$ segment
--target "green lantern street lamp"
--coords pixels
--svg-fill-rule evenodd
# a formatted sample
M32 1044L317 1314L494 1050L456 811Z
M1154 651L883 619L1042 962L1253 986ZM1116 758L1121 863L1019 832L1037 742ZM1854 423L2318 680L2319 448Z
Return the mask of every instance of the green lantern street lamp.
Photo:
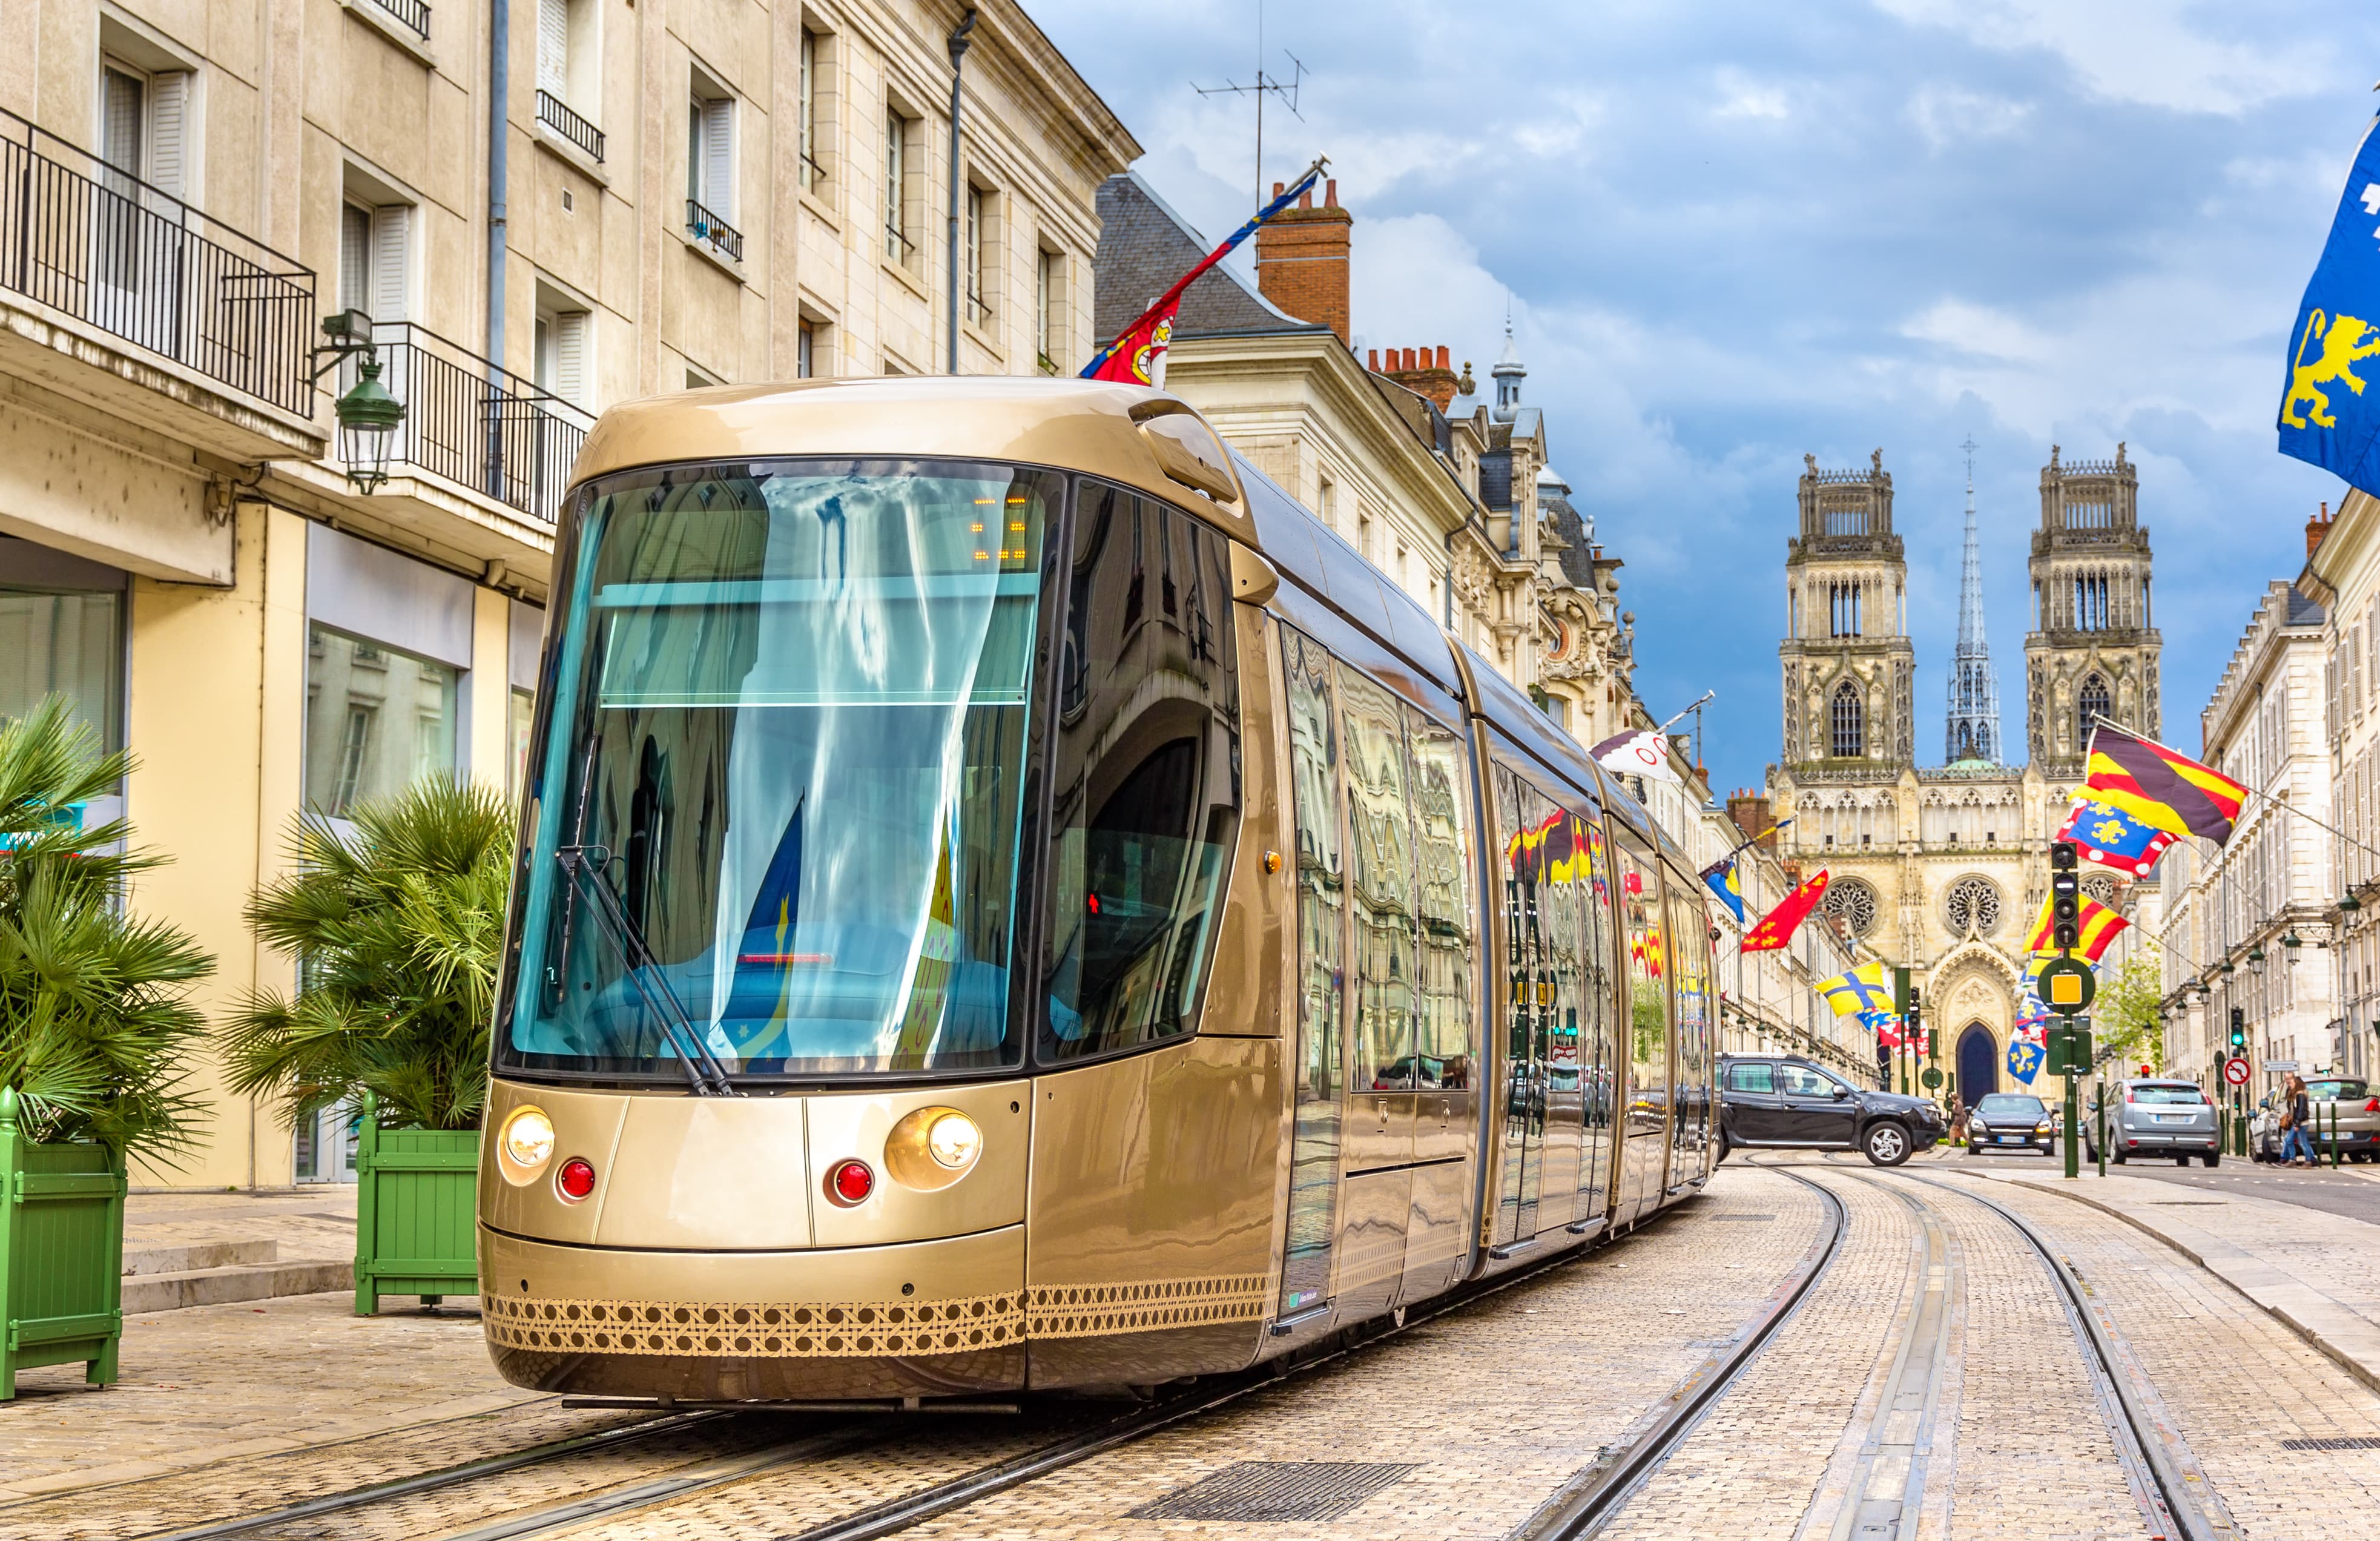
M2293 928L2283 936L2281 944L2292 958L2302 945L2302 941Z
M2360 911L2362 905L2350 888L2342 897L2337 907L2342 913L2351 913Z
M2252 947L2247 955L2247 961L2252 971L2260 976L2263 971L2266 956L2260 944Z
M381 382L382 367L373 342L371 318L358 310L349 309L322 319L321 330L329 342L311 350L318 362L313 374L317 380L351 356L360 356L356 383L334 401L334 409L338 427L338 450L351 484L367 496L385 482L393 441L407 414L406 405L395 397Z

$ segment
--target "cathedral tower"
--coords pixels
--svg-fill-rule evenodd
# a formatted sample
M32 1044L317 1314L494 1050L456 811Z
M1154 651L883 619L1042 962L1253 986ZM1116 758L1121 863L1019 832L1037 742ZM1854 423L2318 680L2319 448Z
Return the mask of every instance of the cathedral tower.
M2041 477L2041 524L2033 536L2030 567L2034 625L2025 643L2027 734L2031 763L2046 778L2079 778L2092 717L2104 717L2154 737L2161 733L2158 661L2162 641L2152 622L2150 532L2137 522L2137 477L2119 443L2114 460L2061 464L2057 445Z
M1912 710L1912 654L1906 632L1904 546L1891 527L1892 483L1877 450L1866 472L1821 470L1810 455L1799 484L1800 534L1789 539L1787 564L1789 637L1779 647L1783 693L1783 761L1792 769L1865 773L1889 780L1912 763L1913 750Z
M1959 630L1950 669L1946 734L1945 763L1977 762L1998 763L2002 746L1996 681L1985 638L1972 456L1974 445L1971 438L1962 447L1969 455Z

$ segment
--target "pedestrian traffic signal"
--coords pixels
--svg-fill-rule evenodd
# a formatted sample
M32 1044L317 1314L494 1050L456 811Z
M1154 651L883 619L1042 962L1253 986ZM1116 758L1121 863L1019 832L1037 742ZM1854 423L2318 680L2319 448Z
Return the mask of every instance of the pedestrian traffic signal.
M2229 1044L2233 1056L2244 1057L2247 1037L2244 1023L2244 1010L2235 1005L2229 1011Z
M2057 841L2050 847L2052 873L2051 880L2053 939L2058 949L2070 949L2077 944L2080 897L2077 847L2071 841Z

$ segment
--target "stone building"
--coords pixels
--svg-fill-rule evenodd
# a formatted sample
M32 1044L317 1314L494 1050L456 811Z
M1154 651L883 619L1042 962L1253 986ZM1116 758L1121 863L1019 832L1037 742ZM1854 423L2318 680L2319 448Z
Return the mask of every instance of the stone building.
M196 1003L211 1014L251 989L288 986L291 961L258 948L239 915L249 891L284 869L285 828L301 808L334 817L424 772L512 783L530 698L558 503L592 414L617 400L706 383L835 373L943 372L954 333L964 371L1072 370L1089 356L1098 186L1140 153L1128 132L1014 0L983 0L967 43L957 186L951 181L952 34L966 7L948 0L760 0L736 6L565 0L514 5L495 57L480 0L263 0L225 8L150 0L25 0L0 9L0 224L33 260L0 264L0 716L62 691L106 744L137 755L120 806L170 865L139 878L133 904L189 928L220 963ZM205 1082L217 1113L205 1145L173 1180L219 1187L342 1175L345 1117L298 1131ZM313 346L364 341L407 415L380 465L334 427L334 399L356 383L359 355L316 382ZM953 191L961 226L955 272L943 238Z
M1902 538L1895 528L1892 481L1878 452L1864 469L1824 470L1809 456L1798 488L1798 531L1787 540L1787 635L1780 646L1783 760L1769 769L1768 798L1795 820L1783 832L1779 855L1803 870L1832 873L1825 911L1866 955L1911 968L1922 986L1938 1059L1965 1099L2010 1086L2005 1059L2026 960L2026 940L2046 888L2046 843L2063 819L2081 772L2077 757L2052 772L2040 754L2021 769L1999 758L1996 689L1990 688L1979 556L1972 537L1964 549L1961 636L1950 660L1952 710L1944 734L1949 763L1918 765ZM2095 609L2051 611L2051 625L2028 637L2028 664L2074 695L2076 680L2131 681L2129 698L2110 685L2109 698L2155 722L2155 632L2146 631L2147 536L2134 528L2131 466L2060 468L2053 450L2033 561L2036 586L2087 580L2110 596L2105 628ZM2120 514L2072 516L2090 488L2121 486ZM2084 884L2102 902L2123 904L2115 877L2097 871ZM2083 550L2101 552L2089 573L2076 576ZM2116 595L2137 596L2138 608L2115 609Z
M2323 609L2324 699L2320 719L2327 749L2332 831L2319 838L2323 878L2319 889L2322 917L2332 928L2333 943L2325 961L2334 972L2338 1013L2327 1027L2322 1059L2353 1075L2380 1075L2380 503L2360 491L2350 491L2333 519L2325 513L2307 528L2308 560L2294 587Z
M2113 461L2060 463L2058 445L2041 475L2041 522L2032 538L2033 628L2025 643L2028 761L2047 776L2079 777L2093 716L2107 718L2152 738L2161 737L2158 672L2161 639L2153 624L2150 532L2137 522L2137 475L2119 442Z

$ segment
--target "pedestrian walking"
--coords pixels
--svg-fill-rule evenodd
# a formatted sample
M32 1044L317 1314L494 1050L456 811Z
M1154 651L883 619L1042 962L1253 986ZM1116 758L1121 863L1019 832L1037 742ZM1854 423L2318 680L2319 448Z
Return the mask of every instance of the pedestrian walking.
M2282 1161L2287 1165L2311 1167L2319 1165L2309 1125L2311 1121L2310 1102L2305 1084L2294 1072L2286 1077L2280 1122L2283 1133Z
M1953 1146L1964 1143L1967 1137L1969 1112L1959 1093L1953 1089L1949 1098L1949 1128L1947 1141Z

